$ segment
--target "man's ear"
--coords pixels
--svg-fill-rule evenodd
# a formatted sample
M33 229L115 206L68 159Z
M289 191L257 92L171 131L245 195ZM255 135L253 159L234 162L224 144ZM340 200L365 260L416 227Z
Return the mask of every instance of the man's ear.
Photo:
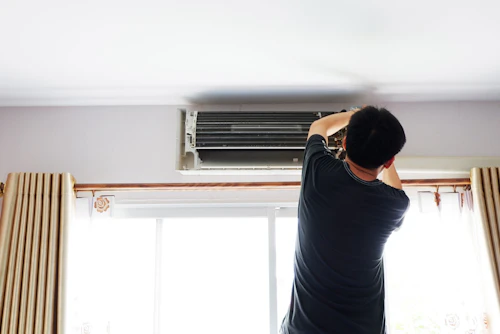
M345 152L346 150L346 139L347 135L346 137L345 135L342 141L342 146Z
M386 169L391 167L391 166L394 162L395 161L395 157L393 157L389 160L383 165Z

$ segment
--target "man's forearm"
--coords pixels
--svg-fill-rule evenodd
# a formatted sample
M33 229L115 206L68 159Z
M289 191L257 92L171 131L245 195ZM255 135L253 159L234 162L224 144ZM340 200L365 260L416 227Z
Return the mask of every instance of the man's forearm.
M308 138L315 134L321 134L328 142L328 137L334 134L348 125L351 117L355 111L349 111L347 112L337 113L327 116L315 121L310 128Z
M384 183L397 189L403 189L401 180L400 179L395 167L394 163L388 168L384 169L382 179Z

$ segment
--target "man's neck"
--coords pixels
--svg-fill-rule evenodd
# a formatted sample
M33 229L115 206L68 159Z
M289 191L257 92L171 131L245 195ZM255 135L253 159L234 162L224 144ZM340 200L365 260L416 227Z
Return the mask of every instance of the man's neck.
M370 182L376 180L380 172L378 169L375 170L362 167L355 163L350 160L349 157L346 157L345 160L348 163L351 170L356 176L362 180Z

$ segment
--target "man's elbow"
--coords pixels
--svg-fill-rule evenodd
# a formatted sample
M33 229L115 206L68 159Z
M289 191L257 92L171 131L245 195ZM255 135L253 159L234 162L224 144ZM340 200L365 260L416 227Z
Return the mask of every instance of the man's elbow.
M317 134L322 136L326 141L327 137L327 129L321 120L322 119L318 120L317 120L311 124L308 135L308 139L312 136Z

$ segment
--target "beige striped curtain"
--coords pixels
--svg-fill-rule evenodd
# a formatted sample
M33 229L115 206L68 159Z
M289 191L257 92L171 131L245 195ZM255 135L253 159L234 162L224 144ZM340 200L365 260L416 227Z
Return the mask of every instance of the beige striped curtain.
M490 318L492 333L500 333L500 180L500 168L474 168L471 172L471 184L473 193L474 209L475 218L480 222L481 233L484 237L482 257L483 263L483 274L488 313Z
M72 215L75 197L74 180L70 174L26 173L11 173L8 177L5 187L0 225L0 334L63 333L62 327L63 293L63 269L65 251L64 246L66 226Z

